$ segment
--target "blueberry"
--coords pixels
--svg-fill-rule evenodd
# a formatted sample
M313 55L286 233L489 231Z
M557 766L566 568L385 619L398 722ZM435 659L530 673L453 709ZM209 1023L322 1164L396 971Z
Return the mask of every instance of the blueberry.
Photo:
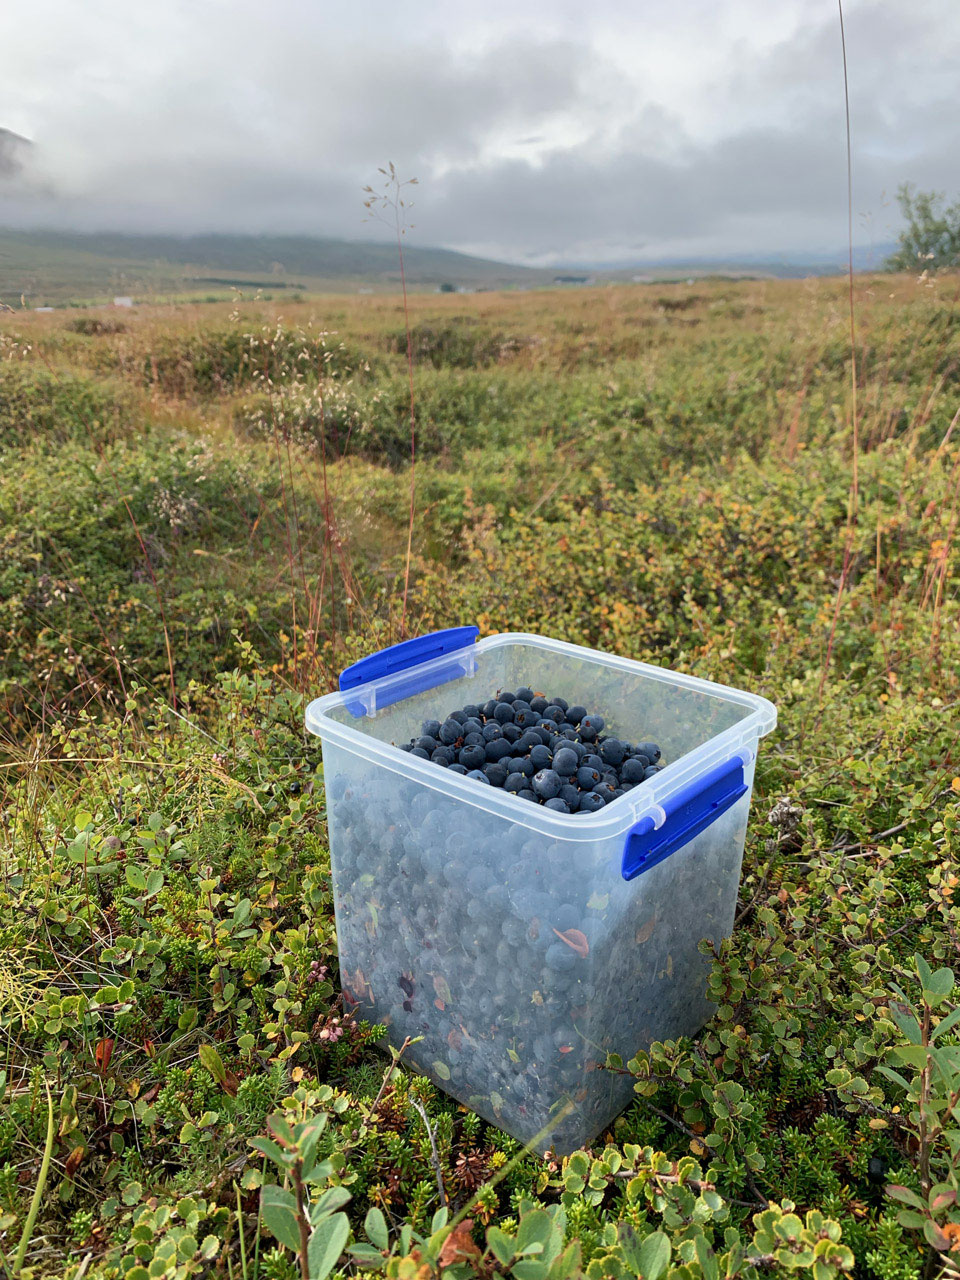
M471 745L462 747L459 757L459 763L467 769L481 769L486 760L485 745Z
M661 757L661 751L658 745L652 742L642 742L637 744L636 748L637 752L647 757L651 765L658 763Z
M578 758L576 752L569 748L562 748L554 755L553 766L554 771L562 777L569 778L576 774L578 766Z
M611 737L605 740L600 749L601 756L605 763L612 766L617 766L623 761L625 752L624 744L618 739Z
M483 767L483 771L491 784L496 787L503 787L509 772L507 766L502 762L496 762L492 763L488 763Z
M519 686L516 692L516 698L529 704L530 704L535 694L533 690L526 686Z
M503 734L505 739L509 742L514 743L518 741L522 735L520 727L514 723L508 723L503 726Z
M405 752L412 752L414 745L413 741L408 743L401 744L399 749Z
M490 742L498 739L502 737L502 728L494 721L490 721L483 726L482 735L486 742Z
M585 790L592 790L601 780L601 774L595 769L584 764L577 770L576 777L577 783L579 787Z
M422 725L422 734L427 737L438 739L441 726L439 721L435 720L425 720Z
M504 784L504 789L510 792L516 793L521 791L527 789L527 780L523 773L517 772L513 772L508 775Z
M430 756L431 760L436 763L446 767L455 762L456 756L455 749L446 747L438 747Z
M560 972L565 972L574 968L577 957L573 949L561 942L556 941L548 949L545 956L545 962L548 968Z
M581 722L581 729L585 726L594 729L597 734L602 733L605 726L605 719L600 715L596 714L592 714L584 717Z
M508 705L513 703L516 699L516 695L509 691L503 691L498 696L498 703Z
M642 762L642 760L635 757L625 760L620 771L621 783L634 785L643 780L646 766Z
M654 765L650 765L645 769L643 775L645 781L656 776L660 770Z
M462 724L469 718L463 710L456 710L458 711L451 712L448 718L456 721L461 724Z
M483 715L487 720L493 717L497 704L496 699L489 699L484 705L481 710Z
M482 714L480 707L474 704L466 704L463 709L464 713L470 718L475 718L479 719Z
M552 699L553 704L560 708L562 712L566 713L568 709L569 705L562 697L556 697Z
M464 736L474 733L482 733L483 725L479 718L469 717L462 722L462 732Z
M495 720L502 726L514 720L514 712L511 703L502 701L497 704L494 714Z
M452 718L448 718L441 726L440 731L440 742L447 745L454 745L462 735L461 724Z
M578 732L581 742L588 744L592 744L596 742L598 735L598 731L591 725L583 721L579 727Z
M456 763L449 766L449 772L456 773L462 775L466 775L468 771L464 765L460 763Z
M558 797L567 804L571 812L578 811L580 804L580 793L576 786L567 783L562 786Z
M416 741L415 745L429 754L436 750L441 744L438 736L423 735Z
M553 756L548 746L541 743L538 745L534 745L530 750L529 755L529 759L535 770L537 770L549 767L552 763Z
M609 783L601 782L594 789L593 794L600 796L606 804L610 802L615 798L615 789Z
M547 706L542 714L544 718L554 720L558 725L564 721L564 710L558 704L554 703Z
M529 700L532 709L542 715L548 705L546 698L541 695L536 695Z
M529 727L538 724L541 718L539 714L528 707L514 704L514 710L515 722L522 727Z
M417 746L412 749L411 753L412 755L422 759L429 760L430 757L426 750Z
M485 746L485 740L480 732L473 732L463 736L462 746L472 746L476 745Z
M533 791L544 800L552 799L558 796L562 784L560 776L552 769L546 768L538 771L533 777Z
M466 775L467 777L487 785L491 785L491 779L481 770L477 769L468 771Z
M537 771L529 757L514 757L511 762L515 771L520 773L529 778Z
M586 708L578 704L567 708L566 715L566 720L574 725L578 725L584 718L588 714Z
M559 797L553 797L545 801L544 807L556 811L569 814L571 811L569 806L564 800Z
M538 797L533 791L528 789L529 790L524 790L517 793L519 798L533 802L538 804Z

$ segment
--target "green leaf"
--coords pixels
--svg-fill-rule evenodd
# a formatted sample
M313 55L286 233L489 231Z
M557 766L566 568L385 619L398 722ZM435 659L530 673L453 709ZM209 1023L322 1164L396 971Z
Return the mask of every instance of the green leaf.
M143 1191L142 1185L136 1181L130 1181L122 1188L122 1199L124 1204L128 1206L132 1206L138 1203L142 1199Z
M518 1280L545 1280L549 1271L549 1262L527 1258L520 1258L511 1268L511 1274Z
M389 1249L389 1234L385 1216L379 1208L373 1206L368 1212L364 1221L364 1231L370 1241L376 1246L378 1250L385 1251Z
M640 1271L645 1280L657 1280L665 1272L670 1260L671 1252L671 1247L669 1239L664 1232L654 1232L647 1236L642 1242L638 1252L638 1259Z
M365 1267L382 1267L386 1261L381 1251L373 1246L362 1243L358 1243L348 1246L347 1252Z
M487 1229L486 1238L488 1246L502 1266L507 1266L515 1255L515 1241L512 1237L495 1226L491 1226Z
M936 1025L931 1034L931 1040L935 1040L942 1035L946 1034L954 1028L960 1020L960 1005Z
M342 1207L352 1199L351 1193L345 1187L335 1186L327 1189L317 1200L311 1208L311 1221L316 1227L322 1219Z
M697 1259L703 1275L703 1280L719 1280L719 1265L714 1251L704 1235L698 1234L695 1238L694 1242Z
M295 1199L291 1193L275 1185L268 1185L261 1188L261 1216L264 1223L279 1242L285 1245L298 1255L300 1247L300 1237Z
M325 1280L338 1261L346 1245L350 1231L349 1220L345 1214L337 1213L323 1221L311 1234L308 1247L309 1280Z
M145 887L147 897L153 897L162 889L164 882L163 872L158 869L152 869L146 877Z
M213 1045L206 1043L201 1043L198 1049L198 1056L203 1066L221 1087L225 1084L227 1076L224 1066L219 1054Z
M909 1188L899 1184L889 1184L886 1188L886 1194L895 1200L907 1204L919 1209L925 1209L924 1202L921 1197Z
M925 995L930 995L938 1003L949 995L953 989L955 980L953 972L949 968L943 967L934 972L930 977L928 982L924 984Z
M142 869L134 863L128 862L125 867L125 878L128 885L135 890L141 893L146 887L146 878Z
M516 1242L516 1252L522 1255L528 1253L533 1245L538 1244L541 1250L545 1248L553 1231L553 1222L549 1214L544 1209L536 1209L521 1215Z
M892 1018L901 1031L912 1044L920 1045L922 1041L922 1033L920 1023L912 1011L903 1006L891 1003L890 1010Z
M286 1167L290 1162L290 1158L276 1143L269 1139L259 1137L249 1140L249 1144L255 1149L273 1161L279 1166Z
M154 812L149 816L148 823L149 828L154 834L160 831L163 825L163 819L161 814Z

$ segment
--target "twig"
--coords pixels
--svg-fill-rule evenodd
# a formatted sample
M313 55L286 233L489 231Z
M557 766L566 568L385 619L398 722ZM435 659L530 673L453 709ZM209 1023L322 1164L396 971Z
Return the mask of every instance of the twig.
M439 1158L433 1131L430 1125L426 1112L421 1103L415 1099L411 1099L411 1103L420 1116L425 1126L430 1143L431 1153L431 1163L436 1175L437 1183L441 1201L444 1207L448 1207L448 1202L445 1190Z

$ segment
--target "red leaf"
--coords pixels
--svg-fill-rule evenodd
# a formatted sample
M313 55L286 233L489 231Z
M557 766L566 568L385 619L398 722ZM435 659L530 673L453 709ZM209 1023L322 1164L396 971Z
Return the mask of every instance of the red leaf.
M589 953L589 945L586 936L580 931L576 929L570 929L565 932L561 932L554 928L553 931L559 939L567 945L581 958L585 958Z
M65 1162L65 1174L68 1179L73 1179L74 1176L85 1155L85 1148L82 1146L77 1146L71 1152Z
M111 1038L105 1038L98 1041L95 1051L95 1062L102 1073L108 1068L111 1059L115 1041Z

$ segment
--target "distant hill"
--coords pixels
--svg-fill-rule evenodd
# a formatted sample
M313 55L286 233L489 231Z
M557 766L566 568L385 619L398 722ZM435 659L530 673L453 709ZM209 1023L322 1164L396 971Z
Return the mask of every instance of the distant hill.
M244 236L215 234L188 236L0 230L0 299L10 301L25 294L30 305L99 300L120 292L143 298L177 295L229 294L231 287L249 290L352 291L363 286L392 291L400 287L397 245L326 238L286 236ZM554 271L503 264L447 250L404 245L406 280L412 288L497 289L552 284Z
M209 299L229 298L235 289L284 297L294 292L355 292L361 289L394 292L401 286L396 244L301 236L203 234L189 236L45 231L0 230L0 301L15 305L23 297L27 306L98 303L120 294L142 301L176 298ZM846 252L735 256L725 259L652 260L602 265L576 264L539 268L507 264L438 248L421 247L409 242L403 247L407 282L412 289L500 290L629 281L682 279L689 276L786 277L838 274L846 269ZM0 170L18 165L24 139L0 129ZM855 250L855 269L878 270L892 246Z

